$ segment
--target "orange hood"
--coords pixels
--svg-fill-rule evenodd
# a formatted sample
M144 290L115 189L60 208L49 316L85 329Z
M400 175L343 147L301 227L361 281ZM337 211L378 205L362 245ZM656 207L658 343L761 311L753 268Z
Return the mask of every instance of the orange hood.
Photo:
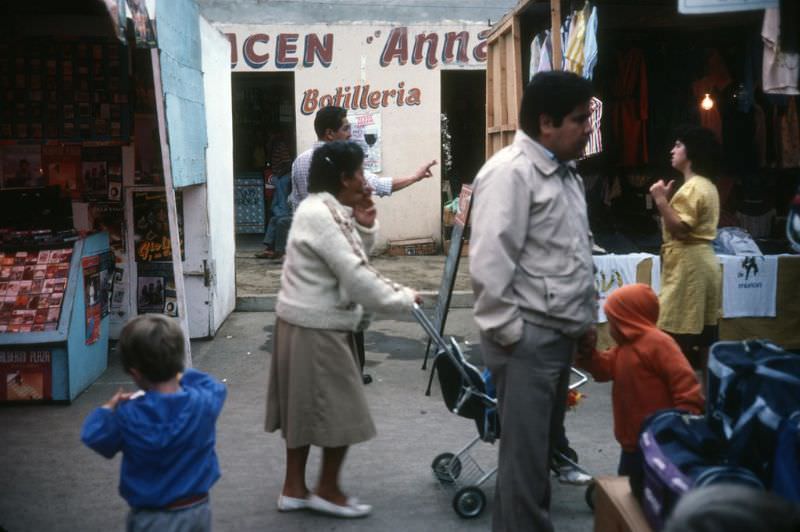
M616 327L624 338L629 342L648 331L656 328L659 312L659 305L658 298L650 287L645 284L636 283L623 286L610 294L604 306L605 313L614 320Z

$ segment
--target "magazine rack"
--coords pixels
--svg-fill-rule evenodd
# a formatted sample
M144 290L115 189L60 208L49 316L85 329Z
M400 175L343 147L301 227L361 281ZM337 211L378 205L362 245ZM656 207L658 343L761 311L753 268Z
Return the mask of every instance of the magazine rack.
M32 332L8 332L0 334L0 402L33 401L72 401L107 369L109 321L108 315L100 317L98 329L92 326L91 317L87 315L82 259L97 256L110 250L108 233L98 233L74 242L69 263L69 271L56 330ZM90 325L93 332L92 343L87 343ZM93 297L100 298L99 294L93 291Z

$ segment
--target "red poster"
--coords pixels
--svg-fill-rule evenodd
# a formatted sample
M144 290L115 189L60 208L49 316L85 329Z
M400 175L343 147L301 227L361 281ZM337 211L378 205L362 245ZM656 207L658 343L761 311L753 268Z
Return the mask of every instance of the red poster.
M100 329L102 317L101 284L100 261L100 255L85 257L82 260L82 264L84 280L84 297L85 313L86 333L85 342L87 345L92 344L98 341L100 337Z
M48 350L0 350L0 401L15 401L48 400L52 399L52 353Z
M62 196L77 199L81 196L83 185L81 177L81 145L47 145L42 147L42 165L49 185L58 185L61 190Z

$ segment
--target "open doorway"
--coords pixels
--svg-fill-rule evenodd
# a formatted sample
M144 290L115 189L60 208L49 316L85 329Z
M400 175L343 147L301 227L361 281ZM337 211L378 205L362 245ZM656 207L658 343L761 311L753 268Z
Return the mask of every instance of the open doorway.
M486 73L482 70L443 70L441 75L442 145L442 214L443 242L449 242L454 216L454 212L449 208L458 196L462 185L472 183L485 158L485 127Z
M274 188L271 183L272 163L277 153L282 153L281 161L288 155L290 163L296 155L295 130L294 73L271 72L266 73L232 73L232 80L234 161L237 256L251 256L263 249L262 243L270 215L270 209ZM285 163L280 166L285 170Z

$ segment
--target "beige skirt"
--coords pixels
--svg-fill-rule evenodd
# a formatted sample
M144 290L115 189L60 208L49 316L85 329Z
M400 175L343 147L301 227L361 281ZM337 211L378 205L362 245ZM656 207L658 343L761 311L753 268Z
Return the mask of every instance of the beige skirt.
M267 406L265 429L270 433L280 429L289 449L311 445L323 447L342 447L374 438L376 430L367 405L354 338L351 332L300 327L277 318L273 340L273 351L268 379Z

